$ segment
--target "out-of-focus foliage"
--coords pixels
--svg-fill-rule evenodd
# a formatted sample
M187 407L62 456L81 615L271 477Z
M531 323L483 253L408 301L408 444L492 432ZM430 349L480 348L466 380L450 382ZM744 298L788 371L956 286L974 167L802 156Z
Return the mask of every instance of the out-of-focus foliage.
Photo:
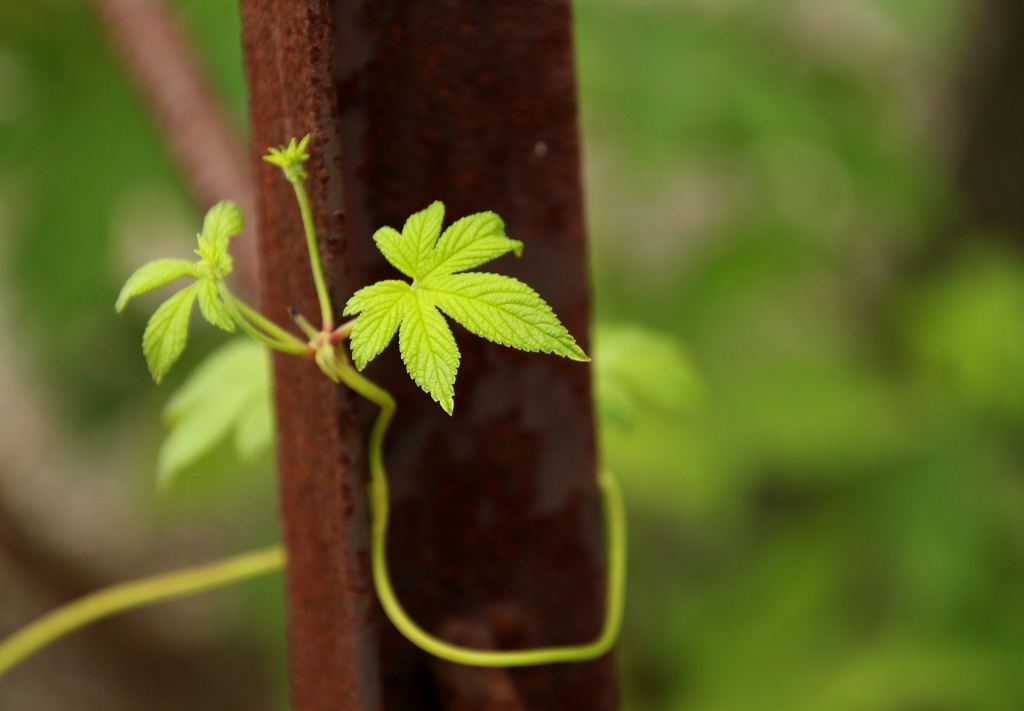
M681 414L698 409L704 402L703 384L690 357L675 339L663 333L629 324L596 324L593 331L593 378L596 404L601 421L607 425L630 429L642 412L652 411L662 414Z
M626 706L633 711L936 711L1020 709L1024 700L1024 332L1024 263L1018 251L977 234L953 235L939 257L932 241L950 229L957 201L942 160L942 90L961 57L971 0L577 0L575 11L598 319L610 323L634 323L669 334L686 346L637 345L628 332L601 334L597 352L631 362L602 431L603 456L623 481L631 507L631 582L621 661ZM2 0L0 4L0 214L9 298L16 299L22 338L69 420L95 433L126 417L151 420L151 451L139 460L155 462L161 403L195 364L224 338L211 327L195 327L186 361L155 390L137 348L146 318L161 296L127 308L128 318L115 319L112 306L119 286L135 267L153 257L187 257L198 218L164 159L152 128L81 6L70 0ZM236 9L230 0L188 0L177 3L233 116L245 117ZM228 457L217 448L182 471L165 516L218 516L253 480L236 485L216 474ZM664 358L683 358L682 381L656 388ZM683 408L648 407L678 388ZM280 611L268 587L258 609ZM276 617L259 634L279 640ZM1000 240L1021 247L1021 234Z
M132 308L134 319L117 319L111 306L118 286L138 265L155 257L193 258L189 241L199 217L164 156L155 129L115 61L85 4L72 0L4 0L0 10L0 204L6 226L7 282L16 290L18 313L25 328L22 339L34 341L33 354L51 377L64 407L82 423L99 424L144 387L145 365L133 351L152 303ZM235 115L244 116L244 84L241 77L238 8L231 0L177 2L184 19L190 20L218 88L222 89ZM208 350L214 336L208 328L195 334Z
M134 507L137 517L152 515L167 531L199 529L224 553L252 548L277 540L275 487L268 458L241 467L223 444L186 468L168 494L158 497L153 484L159 446L165 434L160 412L166 401L205 355L227 338L207 323L193 323L188 352L159 389L150 380L140 347L147 318L174 290L173 285L135 299L120 317L113 310L119 287L139 265L162 256L194 260L195 234L202 217L165 156L156 130L105 40L86 4L77 0L0 0L0 296L17 329L0 335L46 390L40 394L71 435L69 448L118 449L125 495L108 505ZM171 0L198 47L230 116L242 123L246 114L237 1L231 0ZM264 646L266 664L252 664L252 682L259 687L268 675L279 677L284 699L281 578L272 577L238 588L231 615L214 615L207 639L247 636Z
M706 380L707 412L665 415L645 410L630 429L604 428L604 457L623 480L632 509L630 602L621 654L627 708L648 711L1014 709L1024 700L1024 465L1019 447L1024 400L1024 269L1019 253L991 248L984 235L963 235L936 260L932 240L948 228L957 201L940 159L938 94L957 62L970 5L965 2L906 3L881 0L766 0L650 2L579 0L576 16L599 319L639 320L680 337Z
M232 438L236 455L244 462L250 462L268 451L273 442L273 416L271 390L270 360L264 347L244 335L231 340L213 352L189 376L168 401L164 409L164 418L170 430L158 453L157 474L161 488L166 488L180 472L208 453L226 438Z
M1019 420L1024 414L1024 262L1020 255L1001 249L968 254L955 267L933 277L922 286L911 307L908 336L910 348L920 364L924 375L944 385L960 403L980 413L998 414Z

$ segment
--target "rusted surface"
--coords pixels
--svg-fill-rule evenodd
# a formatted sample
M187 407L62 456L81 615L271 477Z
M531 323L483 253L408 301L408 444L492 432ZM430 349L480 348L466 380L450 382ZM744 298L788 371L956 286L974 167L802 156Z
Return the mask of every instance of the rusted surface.
M279 469L283 532L289 560L287 574L290 678L294 711L372 711L378 708L376 650L370 618L375 609L367 562L367 515L365 494L364 437L353 414L353 397L328 381L310 360L278 355L274 369L279 438ZM289 325L288 308L294 308L315 320L318 313L300 216L292 190L278 169L260 159L270 145L280 145L292 137L312 134L307 186L318 230L327 252L337 257L327 268L330 288L336 297L348 294L339 247L345 238L331 44L331 25L327 3L310 0L243 0L241 4L246 69L250 92L252 162L256 172L261 227L262 311L281 325Z
M586 349L589 303L579 175L571 22L568 2L527 0L341 0L317 2L242 0L242 11L253 126L253 161L269 146L312 131L311 197L323 242L328 279L338 303L367 282L396 275L372 246L372 231L385 224L399 226L409 214L437 199L446 201L449 220L480 210L495 210L506 219L509 234L527 244L523 259L502 258L493 268L525 280L542 293ZM604 564L588 366L547 355L519 353L482 341L455 327L462 356L453 418L411 383L392 346L368 373L395 393L400 408L387 445L394 509L389 554L398 594L415 618L437 634L457 635L451 620L488 630L498 649L587 642L599 633L604 605ZM288 575L291 673L295 711L383 708L392 711L458 707L605 710L618 705L611 659L481 674L439 665L399 636L374 603L367 577L363 448L374 407L330 386L309 361L278 357L275 370L279 425L283 525L290 558ZM257 179L261 214L264 312L282 324L290 306L311 315L317 312L294 199L276 170L262 164Z
M163 0L90 0L90 4L105 30L108 38L153 116L164 144L188 187L204 211L219 200L230 199L239 204L248 219L247 230L233 242L236 272L246 291L256 294L256 224L255 197L249 166L235 127L231 125L211 90L190 43Z
M446 711L525 711L526 707L516 690L510 671L502 668L475 667L451 663L436 658L431 660L432 669L441 705ZM450 620L439 629L440 635L454 643L479 649L496 649L495 636L487 619Z
M353 287L398 275L373 248L371 233L382 225L400 226L409 214L440 198L448 207L447 221L478 211L495 210L505 219L509 235L526 243L522 259L506 256L486 268L522 278L546 298L586 350L589 298L581 199L570 7L564 0L333 0L348 234ZM400 407L387 447L394 511L388 550L398 595L417 621L436 633L452 618L488 618L493 604L516 605L523 621L496 635L499 648L588 642L599 633L604 602L604 564L588 366L547 355L521 353L487 343L454 326L462 357L452 418L409 381L393 345L368 372L396 395ZM618 705L611 659L510 671L515 689L526 708L599 711ZM430 660L380 620L381 666L384 706L390 711L440 708Z

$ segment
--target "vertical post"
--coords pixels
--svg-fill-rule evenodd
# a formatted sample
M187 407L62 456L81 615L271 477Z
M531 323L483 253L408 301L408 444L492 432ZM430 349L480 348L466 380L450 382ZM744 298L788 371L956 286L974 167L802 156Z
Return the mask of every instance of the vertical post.
M589 302L581 197L569 0L241 0L260 212L263 312L284 325L288 307L317 314L297 209L283 179L258 159L267 147L312 132L309 188L335 306L371 280L397 276L376 251L370 236L381 225L400 226L409 214L440 198L448 206L448 220L486 209L503 216L509 235L526 243L524 258L503 257L494 270L520 277L539 291L586 350ZM588 366L548 355L519 353L480 340L455 327L462 358L452 418L410 382L393 346L372 366L369 375L393 392L400 406L385 452L392 479L392 523L388 553L399 597L417 621L434 633L514 648L587 642L599 634L604 606L604 557ZM607 711L618 706L611 658L481 675L446 668L399 636L373 601L368 568L363 443L374 408L333 387L309 362L287 357L275 362L283 527L288 552L289 646L295 711L368 709L513 708Z
M310 360L278 356L274 368L279 440L278 457L283 535L288 556L287 576L289 659L293 706L296 711L373 711L378 708L377 654L371 617L375 609L367 556L368 545L363 434L354 416L352 394L331 384ZM325 268L335 298L351 292L337 247L344 244L345 234L330 13L325 0L241 0L243 39L251 118L251 159L257 186L260 222L261 310L278 324L290 326L289 307L315 318L319 313L304 240L301 218L292 190L277 168L260 160L268 148L311 133L307 188L322 248L330 255Z
M400 226L409 214L441 199L447 207L446 223L473 212L492 210L504 217L509 235L526 243L522 259L505 256L492 269L521 278L546 298L584 348L588 347L589 293L580 178L570 0L332 0L350 262L354 287L398 275L373 248L371 233L382 225ZM544 354L524 354L491 344L453 327L463 359L456 386L455 413L451 418L410 382L393 346L370 367L369 374L395 394L400 407L385 451L393 486L389 557L398 595L416 620L435 633L472 621L501 648L578 643L598 635L604 606L604 568L589 367ZM522 704L531 709L614 709L618 702L610 657L591 662L512 670L510 675ZM438 708L437 689L462 676L431 673L431 660L380 621L382 700L389 711Z

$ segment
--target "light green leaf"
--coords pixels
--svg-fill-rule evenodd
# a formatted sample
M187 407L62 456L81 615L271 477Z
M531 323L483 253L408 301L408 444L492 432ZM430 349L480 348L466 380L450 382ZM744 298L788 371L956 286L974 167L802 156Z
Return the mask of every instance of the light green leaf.
M159 307L150 319L143 336L143 352L154 380L159 383L183 351L187 340L188 326L191 309L199 287L194 283L172 296Z
M215 245L219 252L226 248L229 238L240 233L244 226L244 218L238 206L232 201L225 200L217 203L208 210L204 219L202 235L211 245Z
M264 395L243 411L241 416L236 424L234 432L234 443L236 452L241 460L247 462L253 461L265 452L272 446L274 439L274 421L271 392L268 388Z
M346 304L345 315L359 314L351 334L352 357L360 370L388 346L398 328L401 354L411 377L451 414L453 407L453 386L460 356L453 335L438 308L475 333L496 342L529 351L549 352L580 361L589 360L543 299L529 287L513 278L483 273L459 273L512 251L519 255L524 245L505 236L503 220L492 212L479 213L458 220L439 237L444 215L444 204L437 202L410 217L401 233L389 227L378 229L373 238L390 263L414 280L412 285L396 280L383 281L358 291Z
M428 208L409 217L401 233L387 226L377 230L373 237L378 247L390 263L409 277L416 279L431 258L431 251L440 234L444 213L444 205L439 202L434 202Z
M347 303L344 314L349 315L361 313L353 329L350 339L353 359L358 369L362 370L366 364L384 350L393 338L404 315L406 299L412 292L409 284L396 280L385 280L359 290Z
M411 276L415 279L421 274L431 258L432 252L440 234L445 212L443 202L435 201L425 209L410 216L403 227L402 234L413 269Z
M180 259L157 259L142 266L131 275L120 292L115 305L116 312L120 313L132 298L160 287L180 277L195 275L195 263Z
M466 270L478 266L503 255L510 251L514 251L517 257L521 255L523 245L520 241L512 240L505 236L504 223L499 216L492 212L482 212L462 218L451 225L444 231L421 272L416 275L416 279L425 279L434 274L442 275Z
M406 302L405 314L400 327L399 342L402 358L414 381L437 401L449 415L453 410L454 383L459 363L460 355L453 335L445 320L430 301L421 293Z
M198 284L198 301L202 315L208 322L230 333L235 332L235 325L227 308L220 299L217 283L209 279L202 279Z
M410 251L402 234L390 227L382 227L374 233L373 238L378 248L389 262L403 273L413 278L415 267L410 255Z
M703 379L685 348L671 335L634 325L601 325L594 329L594 389L600 415L606 423L622 426L630 426L641 411L675 413L697 410L706 401L706 389Z
M431 298L444 312L477 335L492 341L526 351L552 353L580 361L589 360L543 299L530 287L514 278L486 273L466 273L432 277L421 282L420 290Z
M166 489L183 469L195 462L225 439L233 431L236 450L242 460L250 460L265 451L273 442L270 365L265 348L247 338L238 338L232 340L209 355L191 374L165 406L164 416L170 430L159 452L157 471L159 487Z

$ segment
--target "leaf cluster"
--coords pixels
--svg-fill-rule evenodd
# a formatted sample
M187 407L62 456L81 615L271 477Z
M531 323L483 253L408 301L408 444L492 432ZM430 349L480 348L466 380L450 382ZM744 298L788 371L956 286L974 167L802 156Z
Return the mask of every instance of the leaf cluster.
M120 292L115 307L119 314L131 299L165 285L179 278L192 278L194 282L170 297L157 309L149 320L143 336L143 351L153 378L159 383L185 348L191 311L194 303L198 301L201 313L208 322L228 332L235 332L235 324L226 301L224 278L234 269L228 249L230 237L240 233L244 225L242 213L234 202L222 201L213 206L206 214L202 232L197 236L199 260L194 262L180 259L160 259L147 263L131 275Z

